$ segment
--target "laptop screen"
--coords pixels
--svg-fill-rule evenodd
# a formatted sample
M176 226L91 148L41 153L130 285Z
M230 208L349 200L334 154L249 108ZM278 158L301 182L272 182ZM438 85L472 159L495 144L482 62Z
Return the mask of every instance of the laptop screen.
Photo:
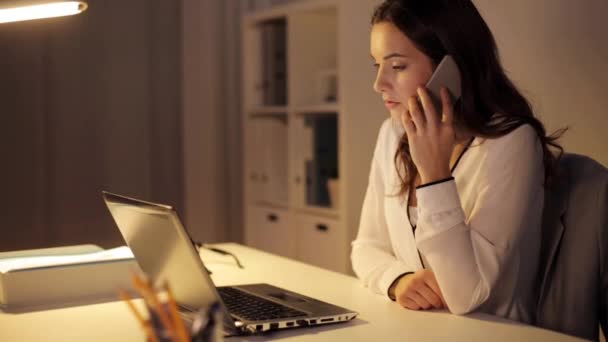
M225 324L235 330L234 322L223 304L211 279L206 271L200 258L184 229L175 211L169 206L142 201L114 194L103 192L104 199L113 218L127 244L131 249L140 267L152 280L156 286L167 280L172 288L177 301L181 305L195 311L201 308L206 308L215 302L220 302L224 312Z

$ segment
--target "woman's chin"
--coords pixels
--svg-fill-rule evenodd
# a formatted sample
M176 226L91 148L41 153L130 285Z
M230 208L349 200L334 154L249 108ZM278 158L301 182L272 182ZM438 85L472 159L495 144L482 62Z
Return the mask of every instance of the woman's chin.
M401 119L401 112L397 110L393 109L390 109L392 110L389 110L389 116L394 120L400 121Z
M390 112L391 125L395 133L398 137L402 137L405 133L405 129L402 122L401 117L401 112L393 111Z

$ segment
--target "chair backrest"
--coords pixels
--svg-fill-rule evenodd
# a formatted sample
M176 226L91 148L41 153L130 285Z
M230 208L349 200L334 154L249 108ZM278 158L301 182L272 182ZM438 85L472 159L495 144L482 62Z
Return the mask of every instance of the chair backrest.
M541 252L538 285L538 300L536 324L542 327L597 341L599 330L597 324L601 324L605 336L608 332L608 264L608 169L588 157L566 153L560 162L557 180L546 190L543 217Z

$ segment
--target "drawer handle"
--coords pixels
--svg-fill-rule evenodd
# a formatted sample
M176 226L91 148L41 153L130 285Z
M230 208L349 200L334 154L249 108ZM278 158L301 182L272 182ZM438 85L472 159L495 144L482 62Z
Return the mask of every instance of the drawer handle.
M323 232L327 232L329 229L327 225L323 224L317 224L316 227L317 230Z
M270 222L274 222L278 221L278 216L274 214L269 214L267 217L267 218Z

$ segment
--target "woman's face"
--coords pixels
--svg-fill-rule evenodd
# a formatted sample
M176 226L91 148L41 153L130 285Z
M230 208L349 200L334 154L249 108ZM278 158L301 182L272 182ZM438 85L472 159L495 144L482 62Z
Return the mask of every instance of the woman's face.
M383 22L373 25L371 33L371 53L377 72L376 80L373 85L374 90L380 94L392 118L400 118L402 114L407 108L408 99L416 95L418 86L424 86L430 78L434 68L431 59L417 49L410 39L391 23Z

